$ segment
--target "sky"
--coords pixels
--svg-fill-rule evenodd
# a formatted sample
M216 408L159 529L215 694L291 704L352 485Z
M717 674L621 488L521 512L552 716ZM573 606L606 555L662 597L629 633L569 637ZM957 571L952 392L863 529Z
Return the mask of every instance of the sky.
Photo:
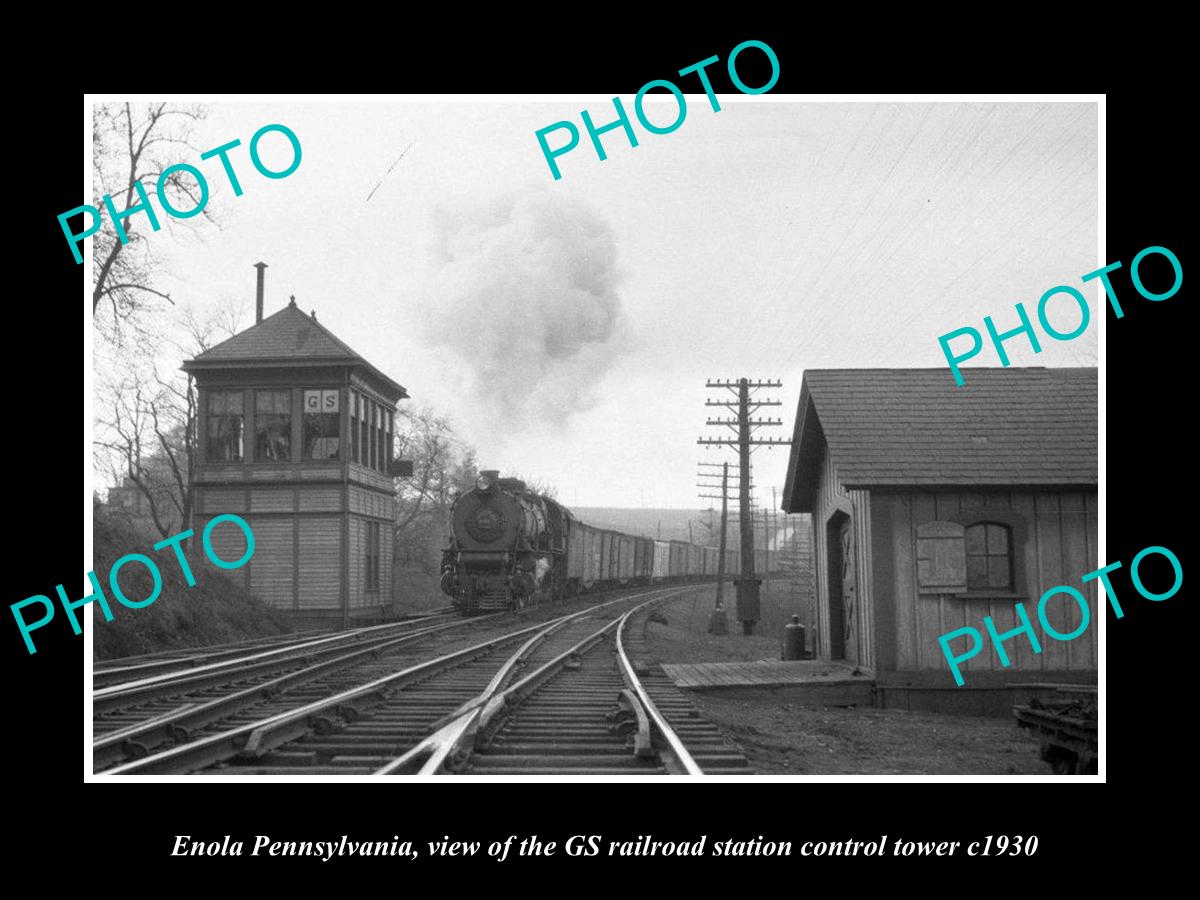
M193 140L202 149L240 138L244 146L231 154L245 193L234 197L214 160L197 164L210 177L212 222L151 235L175 301L197 309L235 302L253 322L255 262L266 261L266 314L285 306L289 296L356 351L408 389L411 403L435 408L477 449L479 464L551 483L567 505L696 508L710 503L696 498L696 461L735 461L734 451L696 446L697 437L730 431L705 425L706 378L778 378L775 436L790 437L805 368L946 366L937 337L992 315L1000 327L1016 326L1015 302L1022 301L1033 317L1041 294L1060 283L1082 289L1097 313L1098 292L1079 278L1107 262L1097 257L1097 111L1094 103L819 103L721 95L717 113L702 95L688 95L687 117L672 134L652 135L634 123L640 145L632 147L619 129L603 136L608 159L599 161L580 122L582 108L599 124L614 118L610 97L517 102L214 102ZM301 141L303 160L293 175L273 181L257 175L245 154L251 134L268 122L288 125ZM1070 342L1045 341L1037 356L1022 339L1006 346L1015 365L1096 365L1095 315L1085 334ZM564 119L583 131L580 146L557 159L563 178L554 181L534 132ZM754 480L763 493L784 483L787 448L756 451ZM275 133L261 143L265 163L280 168L289 158L286 139ZM671 98L646 104L652 121L668 123L676 109ZM1065 304L1049 317L1062 332L1073 329L1079 313ZM974 363L998 365L990 350Z

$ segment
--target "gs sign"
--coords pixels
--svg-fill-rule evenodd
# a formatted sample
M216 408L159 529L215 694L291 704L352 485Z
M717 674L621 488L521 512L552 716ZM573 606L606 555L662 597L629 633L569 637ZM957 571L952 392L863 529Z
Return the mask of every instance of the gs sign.
M339 390L305 390L304 395L304 413L335 413L340 411Z

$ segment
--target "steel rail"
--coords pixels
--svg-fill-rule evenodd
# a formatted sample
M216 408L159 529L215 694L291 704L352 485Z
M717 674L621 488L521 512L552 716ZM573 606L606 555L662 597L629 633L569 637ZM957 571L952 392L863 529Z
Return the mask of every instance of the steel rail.
M172 661L203 655L205 651L235 649L245 649L260 645L266 647L274 643L283 643L313 638L322 635L327 636L337 631L329 629L312 629L298 632L288 632L236 641L224 642L195 647L180 647L141 654L137 654L94 661L94 671L105 671L116 668L131 668L147 662Z
M159 698L175 696L241 680L296 662L305 662L356 644L390 637L369 633L383 629L394 630L398 627L396 623L360 631L255 654L237 659L190 669L185 673L166 674L138 681L124 683L93 692L93 715L102 714ZM398 637L423 637L440 631L468 626L487 617L480 617L473 620L460 619L404 632Z
M241 755L261 756L273 748L311 732L326 733L333 729L332 716L341 715L352 719L358 716L352 701L388 696L404 686L487 653L502 645L547 628L560 620L539 623L409 667L311 703L131 761L97 774L104 776L126 774L167 774L188 772ZM573 619L634 598L625 597L615 599L560 618ZM482 619L476 617L465 622L477 622Z
M510 705L515 705L569 660L588 650L616 625L620 618L613 620L502 692L491 696L481 695L469 704L470 708L416 747L371 774L376 775L398 774L423 759L421 767L416 774L425 775L437 774L443 771L447 760L452 756L466 758L470 753L480 729L485 731L496 722L496 717Z
M460 749L461 741L491 698L511 677L517 666L526 659L531 652L549 636L573 620L620 601L632 599L627 597L605 603L553 621L532 637L504 663L481 693L432 725L434 732L413 748L376 770L372 775L390 775L408 771L420 764L419 774L432 774L440 768L447 757ZM663 593L663 600L680 589L657 588L647 593Z
M293 636L291 641L279 635L272 641L263 641L251 650L247 646L224 648L219 646L208 648L194 648L196 652L188 655L118 667L94 668L92 679L93 689L107 688L130 684L149 677L189 671L196 672L201 665L221 662L236 664L238 658L249 658L260 652L294 649L311 642L341 638L348 640L368 630L366 627L332 632L305 632L303 636ZM445 612L407 619L370 628L392 628L416 625L447 616ZM313 638L314 634L322 634L323 638Z
M498 690L502 680L544 635L536 635L508 661L485 691L451 715L436 723L440 728L418 745L372 773L377 776L392 775L407 772L422 775L444 774L449 760L461 761L469 757L479 733L493 730L500 718L558 672L567 662L591 650L610 631L618 629L618 654L620 654L620 633L630 616L646 607L683 592L687 588L667 588L654 592L663 594L647 600L613 620L503 690ZM640 696L635 693L640 684L634 673L630 689L645 708L645 714L667 738L670 751L679 762L676 767L689 775L703 774L673 731L642 689ZM630 683L622 669L622 681ZM640 718L642 712L635 709L634 714Z
M223 668L234 668L244 662L248 663L267 658L285 656L289 653L297 653L305 649L339 643L351 643L379 632L385 632L408 628L414 623L411 619L363 628L337 632L317 638L307 639L297 643L253 652L227 660L194 668L191 673L196 673ZM173 680L173 675L163 674L133 681L94 692L98 697L118 692L123 688L133 688ZM417 620L418 625L423 620Z
M193 740L198 730L214 722L271 698L287 690L364 661L437 632L448 630L448 625L436 627L398 636L377 638L377 642L310 665L303 668L211 700L186 704L178 709L114 731L105 733L92 740L93 768L99 770L127 756L141 758L149 754L151 748L169 740L179 744ZM342 652L345 648L337 647L323 650L314 657Z
M677 768L682 769L681 773L690 776L703 776L703 771L693 758L677 734L667 722L649 695L627 654L624 646L623 635L627 622L636 610L631 610L622 619L617 631L616 650L623 678L645 710L653 725L652 735L664 740Z

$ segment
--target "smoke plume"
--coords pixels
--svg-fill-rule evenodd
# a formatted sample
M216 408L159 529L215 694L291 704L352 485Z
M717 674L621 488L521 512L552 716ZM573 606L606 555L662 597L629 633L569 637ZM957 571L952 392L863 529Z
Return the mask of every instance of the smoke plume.
M483 206L453 209L439 208L434 215L436 265L424 302L428 338L454 356L468 375L468 388L483 418L493 426L516 426L537 422L561 424L574 412L594 406L598 384L628 343L617 285L616 250L612 229L596 213L572 201L544 193L503 196Z

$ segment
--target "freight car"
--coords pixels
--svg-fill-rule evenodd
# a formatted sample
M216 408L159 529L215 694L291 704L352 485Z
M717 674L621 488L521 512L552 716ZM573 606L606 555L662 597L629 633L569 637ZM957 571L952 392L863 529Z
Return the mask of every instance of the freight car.
M716 577L719 551L681 541L657 541L588 525L576 519L568 509L550 498L532 491L518 478L501 478L496 470L480 472L473 489L460 495L451 508L449 546L443 553L440 586L458 610L466 614L522 608L563 599L586 591L620 586L675 582Z

